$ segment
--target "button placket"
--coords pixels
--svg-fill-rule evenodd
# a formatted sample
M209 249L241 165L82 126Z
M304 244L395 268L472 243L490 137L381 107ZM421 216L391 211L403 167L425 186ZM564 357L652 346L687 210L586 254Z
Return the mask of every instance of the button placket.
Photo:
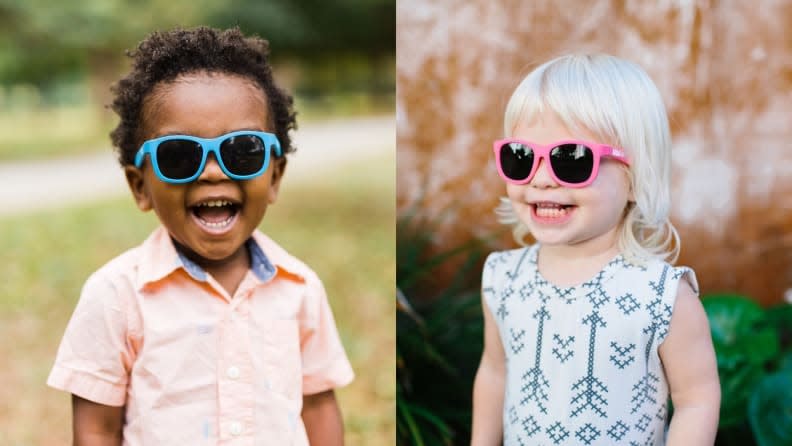
M218 357L218 391L221 425L225 426L225 438L244 436L248 425L253 422L253 412L255 405L253 388L249 379L252 374L252 367L249 334L249 317L237 311L233 306L228 306L222 337L220 341L220 353Z

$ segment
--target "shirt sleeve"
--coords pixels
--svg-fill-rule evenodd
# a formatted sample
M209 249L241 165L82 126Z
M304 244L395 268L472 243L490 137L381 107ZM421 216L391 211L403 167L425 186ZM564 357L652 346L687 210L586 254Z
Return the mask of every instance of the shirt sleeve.
M124 406L129 375L134 359L134 354L127 336L127 318L125 305L117 290L109 280L93 275L84 285L79 301L69 322L57 353L56 360L47 381L48 385L98 403L113 406Z
M308 292L306 299L305 314L300 329L300 337L302 364L302 374L303 394L314 394L346 385L354 379L354 373L345 352L338 333L324 287L317 277L309 277L306 284Z

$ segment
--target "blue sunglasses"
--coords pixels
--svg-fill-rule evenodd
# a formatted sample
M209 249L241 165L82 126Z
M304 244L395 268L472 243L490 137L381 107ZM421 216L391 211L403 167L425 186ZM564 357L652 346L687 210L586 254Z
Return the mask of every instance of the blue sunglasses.
M187 183L196 180L204 170L208 154L212 152L223 172L232 180L245 180L254 178L262 174L268 168L271 151L275 151L276 156L281 156L280 143L274 134L264 132L243 130L229 133L209 139L185 135L169 135L145 141L141 146L135 157L135 166L140 168L144 161L145 155L149 154L156 175L162 181L176 184Z

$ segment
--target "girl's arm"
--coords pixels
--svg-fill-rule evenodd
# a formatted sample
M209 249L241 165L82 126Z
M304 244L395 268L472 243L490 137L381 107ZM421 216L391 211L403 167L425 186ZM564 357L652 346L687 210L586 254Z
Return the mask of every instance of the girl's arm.
M73 446L120 446L122 442L122 432L124 413L124 407L108 406L84 399L76 395L72 395L73 431Z
M473 394L473 414L471 446L501 445L503 436L503 429L502 422L504 398L505 368L505 355L496 324L486 302L482 298L482 303L484 318L484 348L481 361L475 378Z
M688 446L705 445L710 446L714 444L719 419L720 389L715 355L706 314L698 297L686 280L681 280L680 286L667 337L658 350L668 379L674 411L670 424L667 441L667 446L683 445Z
M344 434L342 418L333 389L315 394L303 396L303 402L302 417L310 445L342 446L344 443Z

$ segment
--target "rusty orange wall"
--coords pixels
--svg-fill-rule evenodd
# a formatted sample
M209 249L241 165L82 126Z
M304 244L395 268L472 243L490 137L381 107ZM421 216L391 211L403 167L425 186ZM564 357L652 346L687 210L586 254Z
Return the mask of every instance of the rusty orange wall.
M441 223L435 235L436 249L442 250L474 237L483 237L501 229L491 212L505 189L496 175L490 148L491 141L501 136L503 111L512 89L535 65L569 51L601 51L633 60L644 67L659 87L668 108L674 140L673 219L683 239L680 262L696 269L703 292L733 291L749 295L765 304L781 301L792 284L792 42L792 2L694 1L587 1L398 0L397 5L397 207L400 213L418 209L419 215ZM514 245L506 235L491 245L494 250Z

